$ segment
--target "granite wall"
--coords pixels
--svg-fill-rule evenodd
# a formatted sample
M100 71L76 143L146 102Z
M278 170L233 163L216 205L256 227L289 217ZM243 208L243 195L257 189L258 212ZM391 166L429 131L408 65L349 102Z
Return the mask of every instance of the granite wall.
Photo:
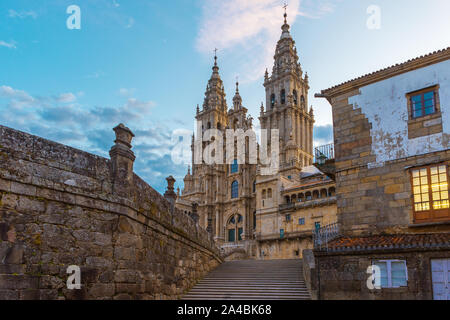
M132 132L122 124L115 128L116 141L110 152L111 159L103 158L12 129L0 126L0 299L175 299L180 297L204 275L222 262L219 252L206 231L201 228L189 217L172 206L166 199L133 173L134 154L131 150ZM81 268L81 290L71 290L67 289L67 268L73 264Z

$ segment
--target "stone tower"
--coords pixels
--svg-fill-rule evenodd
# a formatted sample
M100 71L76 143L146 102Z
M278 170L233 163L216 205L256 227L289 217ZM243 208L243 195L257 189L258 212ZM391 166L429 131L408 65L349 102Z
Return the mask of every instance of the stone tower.
M281 37L277 44L274 59L274 64L270 78L267 69L266 71L264 85L266 93L266 110L261 108L260 122L262 129L278 129L280 136L280 166L285 168L287 164L294 164L300 167L311 165L313 162L313 130L314 118L312 108L308 109L308 93L309 87L307 74L303 75L295 43L289 31L290 27L287 23L287 13L285 16ZM294 146L296 151L292 152ZM288 156L287 148L290 151Z

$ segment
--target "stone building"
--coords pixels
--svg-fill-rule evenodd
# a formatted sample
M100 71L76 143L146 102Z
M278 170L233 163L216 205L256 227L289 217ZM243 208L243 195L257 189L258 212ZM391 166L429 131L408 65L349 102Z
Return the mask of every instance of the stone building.
M314 251L316 263L313 285L320 299L450 299L450 230L449 175L450 153L449 147L450 125L450 47L355 79L323 91L319 96L327 99L332 106L336 155L335 162L336 172L337 213L340 236ZM371 289L367 283L369 266L375 266L373 272L380 272L380 288Z
M198 123L197 135L192 137L192 167L184 179L184 190L177 197L176 206L199 221L200 225L212 233L216 242L223 250L244 249L248 256L263 258L289 258L301 256L302 249L311 247L312 221L320 223L335 219L336 207L334 202L326 200L317 205L312 203L322 196L327 198L335 183L313 166L313 130L314 120L313 109L308 107L308 96L309 84L308 75L303 73L295 45L285 16L281 37L276 46L272 75L266 70L264 80L266 108L262 103L260 118L261 129L268 129L268 140L272 142L271 130L277 129L279 133L279 161L276 172L270 175L264 175L260 172L263 166L259 163L251 163L251 148L246 140L244 163L238 160L237 148L234 149L234 158L226 153L226 144L236 144L236 138L227 141L226 130L231 129L247 133L253 130L252 118L248 116L237 83L232 108L228 109L223 81L221 80L216 56L211 77L207 85L203 107L197 106L196 119ZM204 162L197 164L194 160L195 144L200 141L202 155L210 140L202 135L215 128L224 136L223 150L224 158L231 157L231 162L208 164ZM304 195L298 198L299 205L284 209L287 189ZM317 185L305 178L312 169L317 180ZM318 196L310 199L305 195L309 193L318 192ZM292 220L286 224L286 214L291 211ZM304 206L300 205L300 200L311 203ZM272 145L269 141L268 151L272 152ZM302 218L307 222L299 224ZM203 136L199 141L199 135Z

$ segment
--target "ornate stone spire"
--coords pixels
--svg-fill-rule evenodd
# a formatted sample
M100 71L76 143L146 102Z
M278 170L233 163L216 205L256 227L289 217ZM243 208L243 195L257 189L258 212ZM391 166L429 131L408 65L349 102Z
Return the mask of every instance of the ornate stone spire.
M237 80L236 85L236 92L234 97L233 98L233 102L234 110L239 110L241 108L242 104L242 99L239 93L239 83Z
M203 110L207 110L216 109L223 111L223 110L227 110L224 87L223 82L220 77L219 71L219 67L217 61L217 49L215 49L214 61L214 65L212 69L213 71L210 79L208 82L207 89L205 93L205 97L203 105Z

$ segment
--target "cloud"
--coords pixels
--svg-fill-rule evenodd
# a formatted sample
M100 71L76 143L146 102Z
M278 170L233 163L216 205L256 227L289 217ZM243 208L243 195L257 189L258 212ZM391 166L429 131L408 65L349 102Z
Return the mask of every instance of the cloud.
M1 41L0 39L0 46L7 47L5 48L15 49L17 48L15 43L14 41L10 42Z
M24 131L109 158L108 152L113 145L115 137L112 128L122 122L134 131L136 137L133 141L134 151L137 157L135 164L135 171L147 182L161 192L164 192L166 176L173 175L180 181L185 172L186 168L174 164L171 159L171 151L174 146L172 139L172 130L163 122L155 122L150 118L156 103L148 100L142 100L132 97L126 97L121 104L114 106L98 106L90 107L80 104L76 99L79 94L66 93L50 96L33 96L25 91L4 85L0 89L0 111L2 115L0 124Z
M56 100L59 102L66 103L74 102L76 100L76 96L72 93L64 93L60 95L59 96Z
M314 129L314 142L318 145L324 145L328 144L333 143L333 127L330 123L329 125L319 126L315 126Z
M244 75L243 82L250 82L261 78L265 68L273 65L273 57L276 43L281 34L281 26L283 22L283 13L282 2L278 0L231 0L227 1L217 0L203 1L203 12L199 30L196 41L196 47L199 52L211 54L215 47L226 54L233 55L232 60L241 68L240 73ZM299 16L308 17L319 16L333 10L332 3L340 0L321 0L317 1L305 0L291 0L287 9L289 25L293 25ZM251 62L247 59L252 56Z
M18 12L12 9L8 11L8 16L11 18L18 18L23 19L29 17L36 19L38 16L36 12L32 11L28 11Z
M135 93L136 89L134 88L120 88L118 94L123 97L129 97L133 95Z

